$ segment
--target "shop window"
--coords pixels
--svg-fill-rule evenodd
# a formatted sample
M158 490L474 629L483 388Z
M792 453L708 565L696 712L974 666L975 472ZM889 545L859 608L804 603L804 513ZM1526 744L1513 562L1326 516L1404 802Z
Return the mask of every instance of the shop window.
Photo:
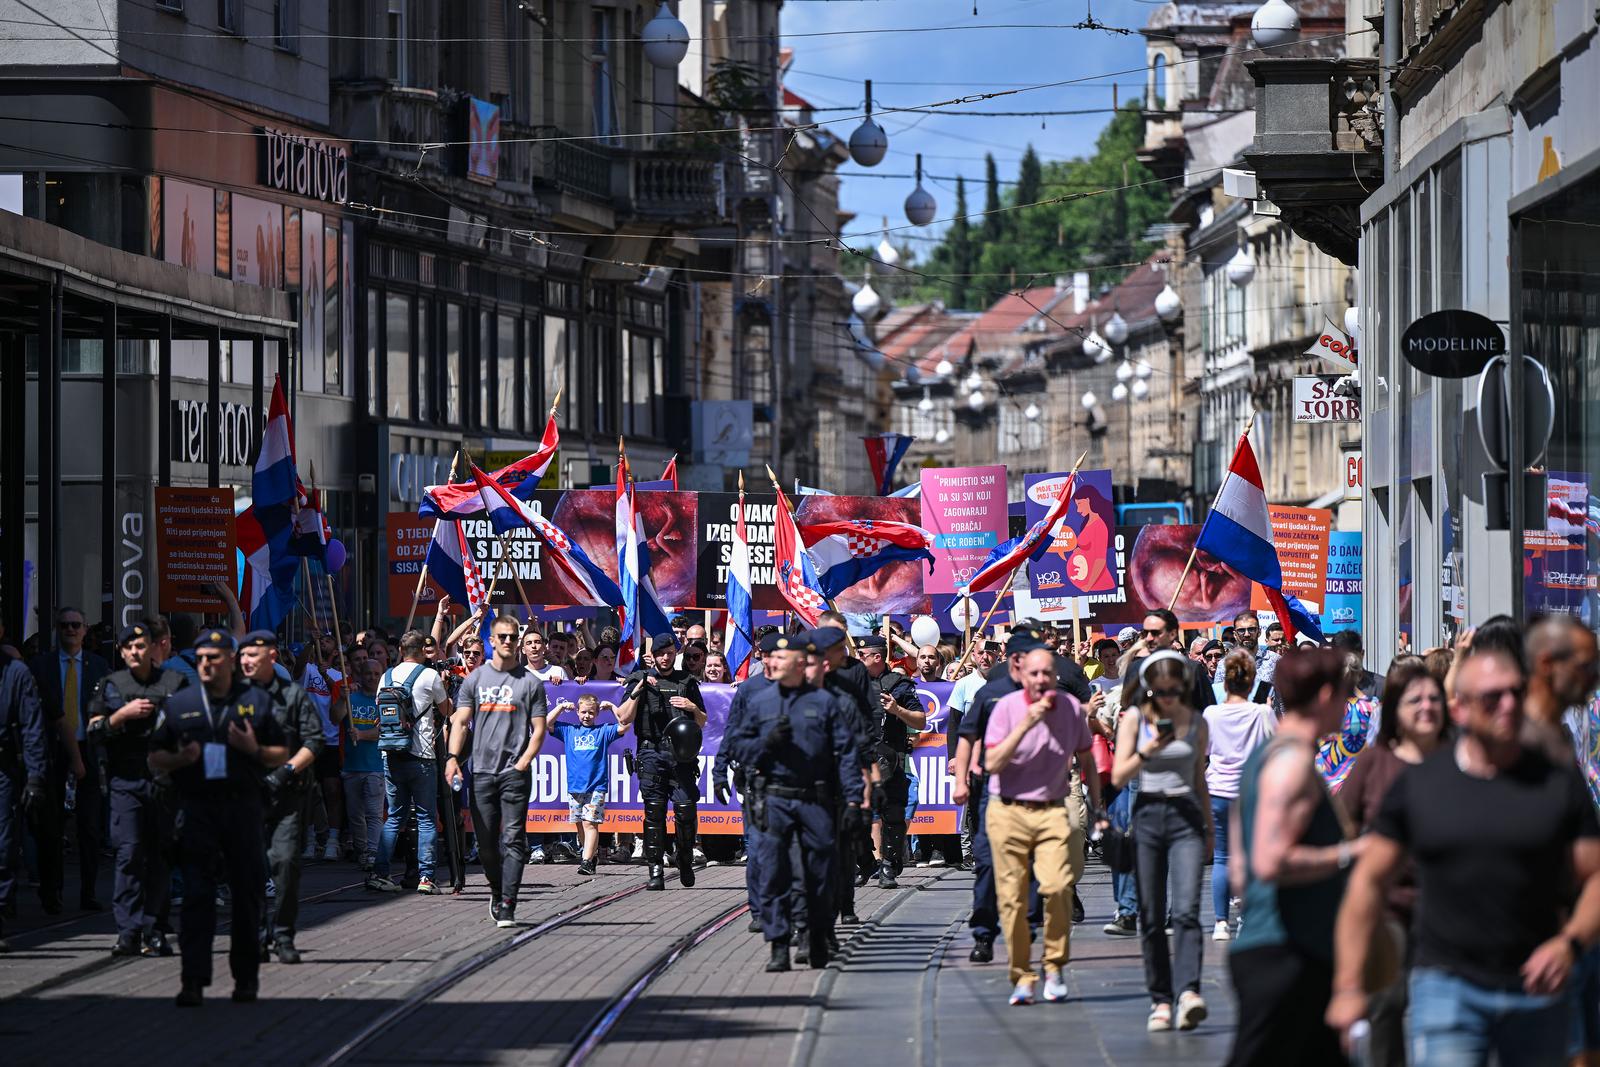
M412 300L409 296L390 294L385 299L386 394L388 418L413 420L415 411L414 382L412 375Z

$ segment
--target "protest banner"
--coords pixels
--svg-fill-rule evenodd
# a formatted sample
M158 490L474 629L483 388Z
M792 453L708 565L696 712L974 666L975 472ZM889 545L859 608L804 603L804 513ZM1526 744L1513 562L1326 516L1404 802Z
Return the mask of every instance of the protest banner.
M402 618L408 609L416 589L417 576L423 567L433 533L434 519L421 519L414 511L388 512L385 523L386 561L386 586L388 614ZM431 578L424 583L418 605L435 605L443 592Z
M1363 543L1361 532L1334 532L1330 534L1325 602L1321 616L1324 633L1350 629L1360 631L1362 624L1363 560Z
M154 494L157 568L160 588L159 611L212 612L224 609L221 598L208 590L214 583L234 587L238 572L233 489L229 488L155 487Z
M1594 595L1597 579L1592 570L1588 550L1588 476L1582 472L1549 471L1546 485L1547 517L1544 529L1529 529L1524 532L1524 598L1528 615L1547 614L1582 615L1587 599Z
M1116 520L1111 470L1078 470L1074 486L1073 501L1053 533L1044 557L1028 565L1031 592L1037 597L1058 598L1092 595L1114 591L1118 586L1117 553L1113 532ZM1028 527L1043 519L1067 483L1067 473L1027 475L1024 480L1025 521Z
M1282 592L1296 596L1312 613L1320 613L1325 599L1329 540L1332 523L1332 511L1272 504L1268 506L1273 537L1283 581ZM1252 590L1251 607L1258 611L1271 610L1262 587L1256 586Z
M934 536L934 570L922 581L925 593L956 593L979 569L990 551L1006 537L1009 528L1005 466L987 466L958 468L925 468L921 470L920 524Z

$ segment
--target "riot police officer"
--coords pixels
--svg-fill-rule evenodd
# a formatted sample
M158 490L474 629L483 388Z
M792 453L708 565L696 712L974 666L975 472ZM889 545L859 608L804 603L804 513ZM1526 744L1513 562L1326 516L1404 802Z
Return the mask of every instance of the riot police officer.
M748 805L747 786L742 766L734 760L730 747L724 743L719 748L713 763L711 778L714 797L722 804L728 803L732 789L729 783L730 768L740 798L745 838L747 895L751 914L749 929L753 933L760 930L757 896L758 873L756 852L751 843L752 837L759 832L752 824ZM763 663L763 673L751 676L736 686L724 726L724 737L731 735L748 708L749 700L774 683L764 670L765 659L777 649L779 635L775 632L764 636L755 651Z
M45 802L47 765L46 725L43 708L33 676L23 663L0 653L0 955L10 950L3 936L4 921L13 907L17 874L21 866L23 817Z
M858 751L864 776L873 764L872 754L877 744L876 727L882 715L870 691L870 680L862 663L848 654L843 617L833 612L824 612L820 627L808 632L816 654L822 656L826 670L821 685L845 700L851 725L858 738ZM837 904L841 923L853 924L858 921L855 912L855 888L866 883L872 869L869 827L863 826L858 833L839 835L839 851Z
M150 735L149 766L159 774L170 774L179 799L176 831L185 892L179 941L182 960L178 1007L198 1007L212 976L212 942L215 930L215 872L220 862L226 869L234 907L229 959L235 983L232 1000L252 1003L258 994L260 894L264 876L262 833L261 768L276 767L290 757L268 693L236 673L234 637L222 629L203 630L194 648L200 685L187 687L169 698Z
M264 828L269 872L276 888L275 899L263 899L260 950L262 962L268 961L275 950L280 963L297 964L302 958L294 943L302 862L301 837L311 802L310 771L325 745L319 712L303 688L277 672L277 634L265 629L245 634L239 654L241 673L271 696L271 715L282 730L290 759L264 774L263 783L267 791Z
M674 669L677 652L671 632L653 638L645 666L625 679L624 702L617 715L619 723L631 718L636 724L637 746L636 766L643 806L643 847L649 871L648 890L664 890L663 852L665 847L667 806L670 798L675 821L675 859L683 887L694 886L693 853L698 824L697 805L699 794L699 734L707 718L697 680L686 671Z
M888 668L886 639L875 635L864 638L857 645L860 659L870 680L869 691L877 704L879 720L874 731L876 772L872 797L874 810L881 824L881 835L878 886L884 889L896 888L906 830L905 813L909 788L908 763L913 745L913 732L926 728L927 717L912 679Z
M797 840L810 924L808 949L810 966L821 969L828 961L833 908L837 835L839 831L859 834L865 818L857 734L850 721L852 713L842 699L806 680L807 654L813 647L808 633L781 638L766 667L776 683L751 698L736 730L724 740L746 772L751 817L759 832L751 846L759 874L758 900L764 936L772 948L766 971L788 971L793 924L787 903L793 878L789 846Z
M117 644L125 668L108 674L90 701L87 737L106 753L109 784L110 831L115 857L112 908L119 935L111 953L116 956L170 956L170 872L167 854L174 814L170 783L153 776L147 762L150 733L168 699L188 683L182 674L156 666L154 634L141 622L122 629Z

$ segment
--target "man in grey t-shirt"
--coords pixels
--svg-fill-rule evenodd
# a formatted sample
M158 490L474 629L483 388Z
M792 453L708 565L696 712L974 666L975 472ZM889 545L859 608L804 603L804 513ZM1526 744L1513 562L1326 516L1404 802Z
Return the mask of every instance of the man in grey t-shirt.
M518 647L520 624L512 616L500 615L491 626L491 659L468 675L460 687L452 720L445 774L450 781L458 774L471 731L473 821L477 830L482 862L492 895L491 914L501 928L515 925L514 915L520 881L528 856L524 831L531 788L531 764L545 739L547 702L543 683L520 662Z

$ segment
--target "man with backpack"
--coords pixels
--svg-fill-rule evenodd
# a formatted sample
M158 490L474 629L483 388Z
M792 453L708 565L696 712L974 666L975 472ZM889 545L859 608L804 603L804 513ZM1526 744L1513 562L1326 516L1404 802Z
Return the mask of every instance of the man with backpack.
M438 790L436 743L441 716L448 716L451 709L449 692L439 671L428 665L423 632L415 629L407 631L400 639L401 662L383 673L377 693L378 747L384 758L387 814L372 874L365 883L368 889L381 892L400 892L404 887L390 876L391 861L407 810L414 810L417 830L418 893L429 896L436 891L433 878Z

